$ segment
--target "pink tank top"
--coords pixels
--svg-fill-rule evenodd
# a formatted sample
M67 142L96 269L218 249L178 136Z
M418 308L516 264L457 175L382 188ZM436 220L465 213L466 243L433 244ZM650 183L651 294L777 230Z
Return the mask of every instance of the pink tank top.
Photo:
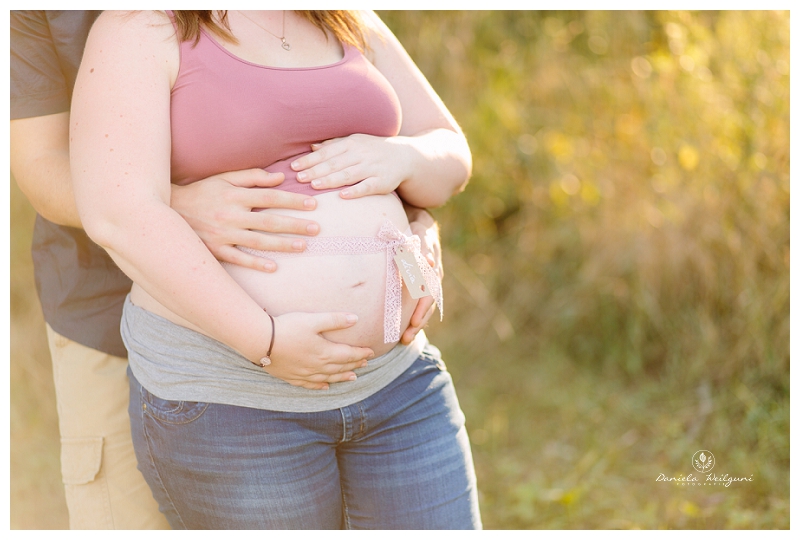
M260 168L285 174L285 181L277 188L310 196L334 190L314 190L307 184L298 183L290 165L293 160L310 152L312 143L359 133L381 136L397 136L401 123L401 110L398 98L391 85L357 48L343 43L344 57L334 64L307 68L278 68L254 64L237 57L225 49L203 29L196 47L193 40L180 43L180 69L171 95L172 183L183 185L220 173L250 168Z

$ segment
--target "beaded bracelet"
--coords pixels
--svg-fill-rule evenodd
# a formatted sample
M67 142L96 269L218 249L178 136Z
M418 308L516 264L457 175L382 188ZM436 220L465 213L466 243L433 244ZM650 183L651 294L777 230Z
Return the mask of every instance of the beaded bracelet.
M275 337L275 321L273 317L268 313L267 314L272 324L272 333L269 348L265 356L260 359L261 367L268 367L271 363L271 358L270 358L274 343Z

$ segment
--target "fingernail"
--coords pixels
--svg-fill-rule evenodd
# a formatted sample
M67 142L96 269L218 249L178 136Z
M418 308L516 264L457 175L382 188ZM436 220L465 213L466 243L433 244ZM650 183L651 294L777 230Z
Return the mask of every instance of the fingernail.
M295 162L292 162L290 166L291 166L292 169L296 169L300 166L298 161L293 161Z
M303 206L311 209L315 207L316 205L316 200L312 198L308 198L303 201Z
M271 261L266 261L263 266L266 271L271 272L276 270L276 265L275 263Z
M344 190L341 192L341 196L345 198L349 197L351 195L351 191L347 190Z
M298 181L302 181L306 180L307 176L307 173L303 172L299 172L296 177Z
M315 224L310 224L308 225L307 226L307 232L310 234L314 235L318 233L319 231L319 225Z
M311 146L312 150L316 150L320 145L317 143L313 143L309 146Z
M292 248L296 250L303 250L304 248L304 242L300 240L296 240L292 242Z
M353 314L349 314L346 316L346 320L349 324L353 324L357 322L359 320L358 319L357 315Z
M311 182L311 183L314 188L319 188L322 186L322 182L319 180L315 180Z
M353 381L357 380L357 377L354 373L347 378L348 381Z
M364 360L360 366L362 368L367 367L368 365L368 363L365 359L365 362Z

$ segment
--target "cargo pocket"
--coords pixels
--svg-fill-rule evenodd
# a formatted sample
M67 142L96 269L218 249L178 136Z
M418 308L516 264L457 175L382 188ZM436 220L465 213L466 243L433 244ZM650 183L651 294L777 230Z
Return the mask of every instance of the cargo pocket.
M98 436L91 438L62 438L61 443L61 462L63 483L67 485L79 485L89 483L95 479L101 468L102 460L103 438Z
M112 529L114 523L111 512L108 488L105 481L96 481L101 471L104 441L102 437L91 438L61 438L61 458L62 476L70 520L70 529Z

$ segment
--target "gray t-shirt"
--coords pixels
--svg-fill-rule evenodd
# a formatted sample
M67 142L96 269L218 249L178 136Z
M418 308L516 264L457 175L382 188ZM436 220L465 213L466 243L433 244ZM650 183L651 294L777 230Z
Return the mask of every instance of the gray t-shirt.
M295 386L270 375L224 344L197 332L175 324L151 312L136 306L127 298L124 306L121 329L123 338L128 349L130 368L140 384L157 397L168 400L216 403L287 412L316 412L344 407L365 399L390 383L412 365L428 342L423 330L409 346L399 344L386 354L370 360L367 367L354 370L358 377L356 381L331 384L329 390L311 390Z
M124 299L132 283L119 269L103 249L90 240L82 229L57 225L37 215L33 234L32 251L35 281L45 320L56 332L78 343L115 356L126 357L126 352L119 333L119 325ZM62 113L69 110L73 87L89 30L100 11L15 11L10 12L10 107L12 120Z

